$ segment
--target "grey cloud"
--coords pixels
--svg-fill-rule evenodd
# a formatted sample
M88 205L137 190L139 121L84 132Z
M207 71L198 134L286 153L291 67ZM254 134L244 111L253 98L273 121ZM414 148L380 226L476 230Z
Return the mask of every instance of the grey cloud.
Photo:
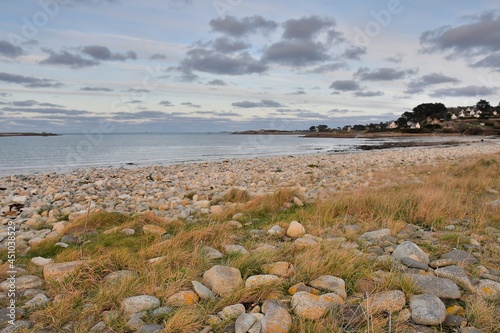
M156 53L150 56L151 61L152 60L165 60L168 58L163 54Z
M19 75L6 73L4 72L0 72L0 81L2 81L10 83L21 84L29 88L58 88L63 86L63 84L51 79L43 79L32 77L23 76Z
M40 62L40 64L57 65L67 66L71 68L76 69L87 67L96 66L100 64L100 62L95 60L86 59L79 55L72 54L66 51L61 51L57 53L51 50L45 49L45 52L49 53L48 57Z
M306 92L302 90L298 90L298 91L288 94L291 95L304 95L308 94Z
M118 53L112 53L108 48L104 46L93 45L91 46L87 46L83 47L82 52L83 53L97 60L106 61L114 61L112 60L120 61L124 61L128 59L137 60L137 55L135 52L131 51L122 54Z
M307 72L309 73L313 73L320 74L330 72L334 72L343 69L348 69L348 65L346 63L342 62L336 62L338 63L333 63L322 65L319 66Z
M250 33L254 33L260 30L264 32L274 31L278 26L276 22L264 19L262 16L256 15L251 17L247 17L239 19L233 16L227 16L220 18L212 19L209 23L213 31L219 32L228 35L235 37L241 37L246 35Z
M197 71L216 74L233 75L239 75L257 73L261 73L267 70L267 66L261 62L253 58L248 53L243 53L235 55L228 55L210 50L199 48L188 51L186 58L181 61L181 65L178 69L186 75L193 75L191 71Z
M51 103L41 103L37 101L33 100L25 100L23 101L15 101L11 103L11 105L19 107L23 107L40 106L48 107L59 108L63 107L63 106Z
M500 70L500 52L497 52L487 56L481 60L473 64L472 67L478 67L495 68L499 68Z
M288 39L297 39L310 40L317 34L326 28L330 28L335 26L335 20L328 18L322 18L318 16L310 16L297 19L290 19L286 21L282 24L284 28L283 38Z
M356 91L361 89L360 85L355 81L353 80L335 80L329 87L339 91Z
M164 101L159 102L159 106L160 105L168 107L175 106L169 101L164 100Z
M83 91L87 91L106 92L111 92L115 90L109 88L103 87L83 87L79 90Z
M367 51L366 47L352 46L350 47L348 47L344 52L342 56L350 60L360 60L362 55L366 54L368 52Z
M11 44L11 43L4 40L0 40L0 55L2 55L9 58L15 58L23 54L23 50L21 47Z
M409 69L403 70L405 69L389 68L379 68L372 70L366 67L358 68L358 71L354 75L354 77L358 78L364 81L390 81L402 79L406 78L408 76L416 74L418 71L415 69Z
M441 73L432 73L423 76L419 78L408 83L407 89L404 93L410 94L414 94L419 93L424 91L424 88L428 87L432 85L444 83L459 83L460 80L445 75Z
M90 112L83 110L73 110L75 109L70 110L59 108L36 108L16 107L6 107L2 108L3 111L12 112L30 113L49 114L60 114L68 116L90 114Z
M213 80L212 80L207 83L208 85L219 86L225 86L227 85L225 81L219 79L215 79Z
M194 108L201 108L201 105L194 104L191 102L185 102L180 104L182 105Z
M3 97L11 97L12 95L8 93L0 92L0 96Z
M304 66L328 60L331 57L325 52L327 51L324 44L308 40L285 40L276 43L270 46L264 51L263 60L265 61L278 63L283 65L298 66Z
M139 104L143 102L142 100L130 100L132 101L128 101L125 103L130 104Z
M497 90L496 88L492 88L484 86L465 86L467 87L451 88L445 88L436 90L429 96L436 97L480 97L489 95L496 94Z
M131 88L127 90L122 90L122 92L139 93L148 93L151 91L147 89L141 89Z
M338 114L355 113L362 113L362 111L356 111L345 109L333 109L328 111L329 114Z
M118 112L114 113L111 115L113 119L120 120L138 120L149 121L153 119L166 119L170 114L165 112L159 111L140 111L138 112L133 113L127 112Z
M236 102L232 103L232 106L242 108L247 108L268 107L281 107L285 106L281 104L281 103L270 100L262 100L259 102L252 102L248 101Z
M461 55L468 56L500 51L500 34L497 32L500 31L500 14L493 12L486 12L478 17L474 17L472 21L454 27L449 25L442 26L434 30L424 32L419 39L424 52L447 52L449 56Z
M396 54L396 55L389 57L385 58L386 61L394 63L401 63L403 59L404 55L405 54L399 53Z
M230 53L239 51L244 50L250 47L251 45L242 41L234 40L232 40L226 37L219 37L213 41L212 45L215 50L219 52L226 53Z
M355 96L360 97L375 97L382 96L385 94L381 91L358 91L354 93Z

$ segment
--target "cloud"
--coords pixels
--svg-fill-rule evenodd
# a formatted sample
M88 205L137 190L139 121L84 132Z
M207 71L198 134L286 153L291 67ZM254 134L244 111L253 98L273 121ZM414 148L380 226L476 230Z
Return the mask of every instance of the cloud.
M83 110L70 110L59 108L37 108L17 107L6 107L2 108L3 111L12 112L30 113L49 114L60 114L68 116L69 115L78 115L91 114L90 112Z
M409 69L403 70L405 69L389 68L379 68L372 70L366 67L363 67L358 69L358 70L354 75L355 78L358 78L364 81L392 81L406 78L406 77L417 73L418 71L415 69Z
M76 69L87 67L96 66L100 64L100 62L95 60L87 59L84 58L80 55L72 54L66 51L61 51L57 53L51 50L45 49L43 50L50 55L47 58L39 62L41 64L56 65L67 66L71 68Z
M362 55L366 54L368 52L367 51L366 47L352 46L346 49L342 55L343 57L348 59L351 60L360 60Z
M0 72L0 81L6 82L10 83L21 84L28 88L59 88L63 86L63 84L51 79L43 79L32 77L23 76L19 75L6 73L4 72Z
M185 102L180 104L182 105L194 108L201 108L201 105L194 104L191 102Z
M469 22L455 26L446 25L423 33L420 38L420 43L424 52L440 52L447 53L450 58L459 55L468 57L471 56L500 51L500 34L497 32L500 31L500 14L491 11L485 12L479 16L473 17Z
M212 46L216 51L224 53L230 53L244 50L249 48L251 45L242 41L234 40L232 40L226 37L219 37L212 42Z
M398 53L393 56L385 58L386 61L394 63L401 63L403 59L404 55L403 53Z
M361 89L360 85L355 81L353 80L335 80L329 87L339 91L356 91Z
M452 77L447 76L441 73L432 73L423 76L419 78L408 83L407 87L406 94L414 94L423 92L425 88L434 85L444 83L458 83L461 81Z
M122 90L122 92L137 93L148 93L151 91L147 89L139 89L135 88L131 88L127 90Z
M26 100L22 101L16 101L9 103L12 105L18 107L29 107L38 105L39 106L50 107L59 108L63 107L63 106L51 103L41 103L37 101L33 100Z
M496 93L498 89L494 88L490 88L485 86L465 86L467 87L453 88L445 88L436 90L429 95L435 97L477 97L479 98L483 96L491 95Z
M260 30L266 33L272 31L276 29L278 25L277 23L269 20L264 19L262 16L256 15L251 17L247 17L239 19L233 16L227 16L220 18L212 19L209 23L213 31L222 33L230 36L237 37L241 37L249 34L254 33Z
M263 58L264 61L277 63L279 64L299 67L300 66L305 66L325 61L330 59L330 57L327 53L325 46L321 43L308 40L283 40L270 46L264 51Z
M354 94L355 96L360 97L375 97L382 96L385 94L381 91L356 91Z
M310 40L326 28L333 28L336 24L334 20L330 18L322 18L318 16L310 16L297 19L290 19L284 22L282 25L284 28L283 39L295 39Z
M261 108L270 107L281 107L285 106L281 104L281 103L270 100L262 100L259 102L252 102L248 101L236 102L232 103L232 106L242 108L252 108L263 107Z
M109 88L103 87L83 87L79 89L82 91L92 91L99 92L97 91L104 92L111 92L115 90Z
M332 63L321 65L307 72L309 73L322 74L322 73L333 72L343 69L348 69L348 65L346 63L342 62L338 62L336 63Z
M10 58L14 58L18 57L23 54L23 50L21 47L11 44L11 43L4 40L0 40L0 55Z
M164 54L156 53L152 55L148 58L151 60L166 60L167 58Z
M307 95L307 94L306 92L302 90L298 90L298 91L288 94L291 95Z
M83 53L97 60L104 61L124 61L128 59L137 60L137 55L135 52L131 51L122 54L118 53L113 53L105 46L92 45L83 47L82 52Z
M160 105L168 107L175 106L169 101L163 100L165 101L160 101L159 104Z
M481 60L476 62L477 63L472 64L472 67L478 67L495 68L499 68L500 70L500 52L496 52L487 56Z
M177 69L186 75L193 75L192 72L195 71L225 75L239 75L265 72L267 70L267 66L260 61L253 58L247 53L242 53L234 55L229 55L203 48L196 48L187 52L187 56L181 61L181 65Z
M141 100L130 100L132 101L128 101L124 103L131 104L139 104L144 102Z
M227 85L225 81L219 79L215 79L210 81L206 84L208 85L219 86L225 86Z

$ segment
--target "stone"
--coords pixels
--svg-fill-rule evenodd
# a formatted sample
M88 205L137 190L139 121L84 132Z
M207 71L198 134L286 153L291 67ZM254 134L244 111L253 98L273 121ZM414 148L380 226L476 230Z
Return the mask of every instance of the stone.
M219 215L223 213L224 209L224 207L220 205L212 205L214 206L210 206L210 213L213 215Z
M400 259L400 262L404 265L410 268L413 268L421 270L427 271L430 269L428 265L424 263L413 259L408 257L404 257Z
M51 300L43 293L38 293L28 301L24 303L23 307L28 308L34 308L42 306L49 302Z
M156 324L148 324L141 327L139 332L142 333L161 333L164 327L162 325Z
M76 261L59 263L54 263L44 266L43 273L45 279L47 280L52 279L57 280L62 279L77 272L77 270L87 262L86 260L80 260Z
M377 242L381 240L381 239L385 237L390 236L391 230L386 228L387 229L382 229L363 233L359 238L371 242Z
M265 314L261 321L261 333L287 333L291 331L292 325L292 318L289 312L276 301L267 300L263 304L262 308L262 312Z
M245 283L245 287L250 288L257 288L264 285L272 283L280 282L280 278L277 276L269 274L265 275L257 275L248 277Z
M137 279L140 275L136 272L128 270L121 270L119 271L111 272L103 278L103 282L104 281L111 285L116 285L123 281L135 279Z
M203 273L203 284L205 285L214 292L214 294L224 297L229 296L243 281L239 269L232 267L216 265Z
M270 263L272 264L266 264L262 266L262 269L264 273L271 274L284 278L288 278L292 276L294 273L294 268L292 264L288 262L284 261L279 261L281 262Z
M364 300L362 304L367 313L371 314L375 314L385 312L389 313L401 311L406 303L406 299L405 295L402 291L398 290L394 290L390 291L385 291L373 294L368 296L368 298Z
M240 254L244 255L249 253L248 252L243 246L235 244L231 244L229 245L225 245L224 247L224 251L229 254Z
M200 300L198 294L193 291L181 291L169 297L168 298L166 302L168 306L178 307L187 305L191 305L196 303Z
M45 265L53 263L54 260L52 258L34 257L29 261L35 265L39 267L44 267Z
M202 252L203 250L205 256L210 259L219 259L223 257L223 254L219 251L214 248L208 246L204 246L202 249Z
M463 327L467 325L467 319L463 317L454 315L447 315L444 324L450 327Z
M31 289L35 289L41 287L43 284L43 280L37 276L31 275L22 275L24 276L19 276L13 281L8 279L4 281L0 284L0 289L6 292L13 289L19 291Z
M314 288L308 286L303 283L297 283L299 284L292 285L289 289L288 291L290 295L293 295L300 291L304 291L315 295L320 295L321 293L320 291Z
M422 292L428 294L432 294L442 299L458 299L462 296L459 288L456 283L448 279L433 276L418 274L406 274L405 276L412 280L417 288Z
M462 250L453 250L447 253L446 253L441 256L442 259L449 259L455 261L455 263L461 263L459 262L470 264L474 264L479 262L474 256L469 253Z
M446 309L444 304L437 296L429 294L424 294L420 295L412 295L410 298L409 304L412 314L412 321L417 324L426 325L428 326L439 325L445 321L446 317Z
M430 261L428 255L421 249L417 245L410 241L405 241L398 245L392 254L395 259L400 260L405 257L408 257L414 260L421 262L428 265Z
M293 202L296 206L303 207L304 205L303 201L298 198L299 197L294 197L293 200Z
M343 298L338 295L334 293L330 293L318 296L302 291L296 293L292 296L291 303L292 308L295 314L299 317L303 319L315 320L319 319L324 316L327 312L335 307L344 303Z
M453 281L458 285L466 290L472 292L476 292L476 290L472 284L464 269L458 266L454 265L452 266L448 266L436 269L434 272L436 276L449 279Z
M120 232L125 235L130 236L134 235L135 234L135 230L131 228L123 228L125 229L121 229Z
M106 324L102 321L100 321L91 328L90 327L90 332L100 332L98 333L104 332L107 328Z
M460 329L459 333L486 333L485 331L472 327L465 327Z
M267 232L268 234L272 236L276 236L280 237L284 235L285 233L285 229L278 225L274 225L276 226L272 226Z
M166 229L165 229L162 227L157 225L147 224L149 225L144 225L142 229L143 229L144 234L152 234L160 236L166 233Z
M121 308L123 312L127 315L138 313L144 311L153 310L159 307L161 303L159 299L153 296L145 295L135 296L126 298L122 300L121 304Z
M145 325L145 323L142 319L144 312L140 312L138 313L133 313L128 316L129 318L126 323L128 327L135 330L139 330L141 327Z
M487 300L492 301L496 301L500 300L500 283L487 279L481 279L477 285L476 287L478 292L481 296Z
M194 290L198 295L200 299L205 300L214 300L215 298L215 296L213 292L208 288L201 283L197 281L192 281L193 288Z
M449 259L437 259L439 260L435 260L429 263L429 266L435 269L437 268L454 265L456 263L455 260Z
M306 234L304 226L300 223L296 221L292 221L289 225L286 232L286 235L291 238L296 239Z
M227 306L222 309L222 312L225 318L223 318L224 320L229 319L234 319L245 313L245 308L243 304L237 304Z
M254 325L257 320L257 318L251 314L243 313L236 319L235 326L235 333L247 333L248 330Z
M345 281L342 279L334 276L328 275L323 275L310 282L311 286L318 289L323 289L334 293L340 296L345 300L347 296L345 288Z
M295 249L298 250L307 249L305 248L316 246L318 245L318 242L312 239L308 238L304 238L300 237L302 238L297 238L293 243Z
M233 220L229 221L226 223L236 229L238 229L242 228L242 224L239 221Z
M29 197L30 196L24 195L22 196L15 196L12 198L12 202L18 204L22 204L24 205L27 201Z

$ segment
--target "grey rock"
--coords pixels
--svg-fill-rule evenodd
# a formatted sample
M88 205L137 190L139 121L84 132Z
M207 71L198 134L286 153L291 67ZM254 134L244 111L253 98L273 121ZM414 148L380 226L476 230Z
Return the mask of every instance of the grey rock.
M284 235L285 233L285 229L278 225L274 225L276 226L273 226L266 232L270 235L274 236L278 236L279 237Z
M404 257L400 259L400 260L402 264L410 268L413 268L421 270L427 271L430 269L428 265L424 263L413 259L408 257Z
M448 266L436 269L434 272L436 276L449 279L453 281L458 285L463 288L471 292L475 292L476 290L472 284L464 269L458 266L454 265L452 266Z
M118 271L112 272L111 273L105 276L103 280L108 283L112 285L116 285L120 283L121 281L128 280L137 279L139 275L138 273L133 271L127 270L122 270Z
M390 291L385 291L373 294L363 301L363 307L369 314L373 314L385 312L389 313L396 312L402 310L406 303L406 299L405 295L402 291L398 290L394 290Z
M429 263L429 266L435 269L437 268L449 266L457 264L456 263L456 261L451 259L437 259L439 260L435 260Z
M430 261L428 255L419 247L411 241L405 241L398 245L392 254L395 259L400 260L405 257L408 257L417 261L421 262L428 265Z
M469 253L462 250L453 250L447 253L446 253L441 256L442 259L450 259L455 261L456 262L461 262L471 264L478 263L478 261L474 256Z
M380 240L385 237L390 236L391 231L389 230L391 229L379 229L381 230L377 230L363 233L360 237L360 238L370 242L376 242Z
M458 299L462 296L459 288L456 283L449 279L426 275L416 274L406 274L405 276L411 279L414 283L417 288L422 292L428 294L432 294L440 298L445 299Z
M286 333L291 331L292 325L292 318L289 312L276 301L268 301L263 302L262 311L265 315L261 322L261 333Z
M139 330L143 325L144 327L145 323L142 319L142 317L144 314L144 312L140 312L138 313L134 313L130 315L128 320L127 321L127 326L132 329Z
M214 248L206 246L205 245L202 249L202 250L207 258L212 259L219 259L223 257L223 255L221 252Z
M500 283L498 282L486 279L481 279L477 285L476 287L479 294L484 298L491 301L496 301L500 300Z
M345 281L342 279L334 276L328 275L323 275L310 282L310 286L315 288L322 289L335 293L345 299L347 296L345 288Z
M223 297L229 296L243 281L239 269L232 267L217 265L215 265L203 274L203 284L212 290L214 294L219 295Z
M263 285L280 281L280 279L278 276L270 274L265 274L263 275L256 275L248 277L245 283L245 287L250 288L254 288L259 287Z
M162 332L163 328L164 327L158 324L148 324L141 327L139 332L142 333L158 333Z
M227 306L222 309L222 312L225 318L223 319L234 319L245 313L245 308L243 304L237 304Z
M466 325L467 323L467 319L463 317L454 315L447 315L445 320L445 324L450 327L462 327Z
M236 319L235 326L235 333L245 333L254 325L257 320L257 318L251 314L243 313Z
M46 295L42 293L38 293L32 298L23 305L23 307L28 308L34 308L42 306L49 302L50 300Z
M151 310L155 309L159 307L161 303L159 299L153 296L145 295L135 296L126 298L122 300L121 305L122 311L126 314L132 314L144 311Z
M243 246L235 244L231 244L229 245L225 245L224 248L225 252L229 254L240 254L244 255L249 253L248 252Z
M100 333L105 331L107 327L105 323L102 321L100 321L91 328L90 327L90 332L96 332Z
M411 296L409 304L412 314L412 321L417 324L432 326L435 325L439 325L445 321L446 317L446 308L444 304L437 296L429 294L425 294L421 295L415 295Z
M319 296L308 293L308 292L301 291L296 293L292 296L291 303L294 313L299 317L303 319L315 320L319 319L325 315L328 311L336 306L343 304L344 302L343 298L338 295L334 293L330 293Z
M215 299L215 296L213 292L208 288L201 283L197 281L192 281L193 288L194 290L202 300L211 300Z
M18 277L12 281L8 279L4 281L0 284L0 289L4 291L9 291L7 290L13 289L19 291L38 288L43 285L43 280L37 276L31 275L25 275Z

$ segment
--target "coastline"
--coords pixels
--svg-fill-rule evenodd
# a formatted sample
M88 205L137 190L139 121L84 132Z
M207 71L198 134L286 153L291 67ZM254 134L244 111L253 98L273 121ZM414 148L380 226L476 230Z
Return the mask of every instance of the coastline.
M31 136L40 136L44 137L51 136L59 136L62 134L58 134L45 132L38 133L34 132L0 132L0 137L12 137Z

